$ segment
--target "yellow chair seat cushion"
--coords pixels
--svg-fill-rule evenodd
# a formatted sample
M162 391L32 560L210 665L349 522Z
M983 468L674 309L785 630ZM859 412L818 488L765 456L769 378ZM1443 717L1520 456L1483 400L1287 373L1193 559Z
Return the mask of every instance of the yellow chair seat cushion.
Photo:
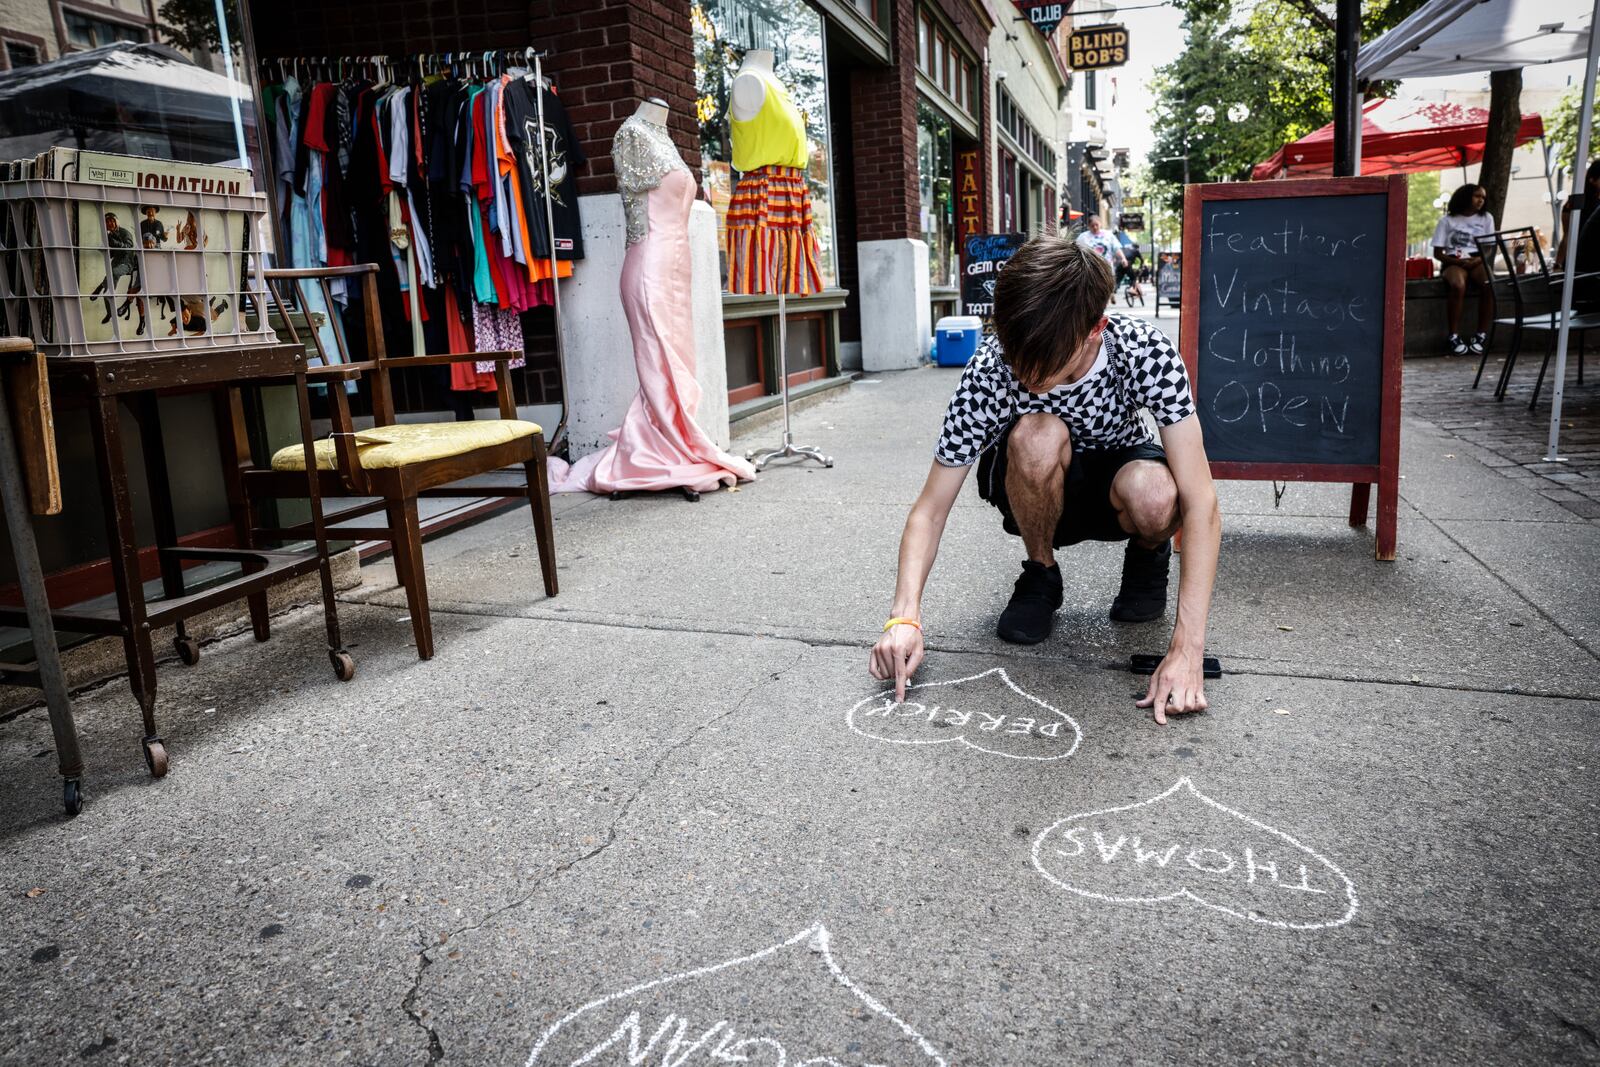
M521 420L474 420L460 422L399 424L357 431L354 435L358 459L363 469L395 468L455 456L498 445L542 432L537 424ZM273 469L279 471L301 471L305 469L303 444L295 444L276 451L272 460ZM318 470L335 470L336 452L333 438L316 441L314 448Z

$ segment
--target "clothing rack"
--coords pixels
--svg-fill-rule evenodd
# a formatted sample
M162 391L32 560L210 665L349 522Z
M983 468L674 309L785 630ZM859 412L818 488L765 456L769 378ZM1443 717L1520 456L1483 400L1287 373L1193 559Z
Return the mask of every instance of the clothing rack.
M547 87L541 64L549 51L529 47L522 49L409 53L395 58L387 54L298 56L263 58L260 62L261 75L277 74L279 81L288 74L304 75L307 80L340 83L353 74L369 73L373 80L389 83L436 74L465 79L499 77L519 67L531 68L533 79L542 88ZM564 442L568 424L568 386L558 264L548 152L541 145L540 158L547 231L550 235L551 289L555 331L555 352L561 396L559 422L547 442L550 452L556 452ZM412 310L413 345L421 355L420 274L414 241L406 249L414 283L409 288ZM535 93L540 129L547 129L543 92Z

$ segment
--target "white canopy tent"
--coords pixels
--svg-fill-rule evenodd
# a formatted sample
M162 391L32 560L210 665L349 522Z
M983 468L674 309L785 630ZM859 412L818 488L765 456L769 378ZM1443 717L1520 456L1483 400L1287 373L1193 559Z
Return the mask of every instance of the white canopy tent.
M1600 36L1595 31L1600 21L1600 0L1432 0L1389 32L1361 49L1357 63L1358 81L1448 76L1587 59L1574 169L1581 174L1589 159ZM1559 459L1560 421L1567 359L1580 210L1569 213L1567 246L1547 460Z

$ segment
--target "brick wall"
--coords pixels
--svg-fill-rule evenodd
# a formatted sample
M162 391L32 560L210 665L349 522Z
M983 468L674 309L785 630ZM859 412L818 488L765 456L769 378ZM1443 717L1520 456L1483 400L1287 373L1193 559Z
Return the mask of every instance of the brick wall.
M671 109L669 129L686 162L698 172L700 157L694 110L693 52L687 0L590 0L580 5L570 0L533 0L529 9L529 31L533 41L546 42L552 53L547 62L590 164L578 177L581 194L614 191L615 184L609 155L612 137L623 119L634 112L641 100L654 96L665 100Z
M694 120L693 54L687 0L478 0L254 0L253 23L258 54L263 57L385 54L397 59L413 53L541 47L551 54L544 60L590 163L579 175L580 193L614 191L609 147L618 124L645 98L659 95L673 111L668 125L689 166L699 167L698 130Z
M855 203L858 241L899 239L920 236L919 201L916 164L916 95L915 66L916 0L894 0L890 27L894 61L890 67L859 66L851 72L850 90L853 112Z
M917 52L917 0L894 0L890 28L894 62L890 67L859 66L851 72L850 91L854 131L854 169L858 239L862 241L918 237L920 233L917 163L917 91L915 59ZM968 0L929 0L949 19L979 62L980 112L977 116L982 138L981 188L986 206L992 198L990 105L988 67L984 59L991 22Z

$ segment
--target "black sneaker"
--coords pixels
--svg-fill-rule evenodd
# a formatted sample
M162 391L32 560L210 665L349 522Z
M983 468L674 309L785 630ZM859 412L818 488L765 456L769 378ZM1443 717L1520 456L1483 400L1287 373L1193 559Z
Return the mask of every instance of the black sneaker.
M1470 352L1467 343L1460 338L1459 335L1452 334L1448 337L1447 342L1451 355L1458 356L1466 355Z
M1059 566L1047 567L1035 561L1024 561L1022 573L1016 581L1011 599L1001 616L997 628L998 636L1011 643L1031 645L1044 641L1051 634L1054 613L1063 603L1063 584Z
M1138 623L1149 622L1161 617L1166 609L1169 564L1172 552L1170 539L1155 549L1145 549L1130 539L1125 550L1121 588L1110 609L1110 618L1117 622Z
M1484 354L1487 335L1481 332L1474 335L1467 340L1467 347L1470 355L1481 356Z

